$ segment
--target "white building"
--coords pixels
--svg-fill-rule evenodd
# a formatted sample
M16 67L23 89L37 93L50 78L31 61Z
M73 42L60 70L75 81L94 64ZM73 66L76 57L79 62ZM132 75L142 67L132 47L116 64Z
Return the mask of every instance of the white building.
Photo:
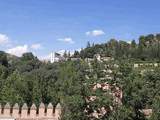
M50 61L51 63L58 62L66 60L65 59L61 54L54 52L52 52L50 57Z

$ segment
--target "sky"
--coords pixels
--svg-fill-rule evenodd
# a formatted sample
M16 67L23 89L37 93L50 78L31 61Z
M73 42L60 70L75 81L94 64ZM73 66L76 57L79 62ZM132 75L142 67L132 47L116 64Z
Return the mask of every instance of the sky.
M92 43L102 43L106 42L110 39L113 38L121 40L129 41L133 39L138 40L139 35L146 35L151 33L155 34L160 32L160 0L0 0L0 49L9 53L19 56L26 52L32 52L41 59L46 59L51 52L62 52L66 50L73 52L75 50L79 50L85 47L88 41Z

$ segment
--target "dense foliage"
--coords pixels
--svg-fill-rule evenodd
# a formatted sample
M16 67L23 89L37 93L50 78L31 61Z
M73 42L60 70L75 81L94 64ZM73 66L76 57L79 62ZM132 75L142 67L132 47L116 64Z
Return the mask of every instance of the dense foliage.
M89 58L94 58L94 54L100 54L103 56L110 56L116 59L115 60L99 62L95 59L89 63L82 59L77 61L72 61L70 60L52 64L39 61L32 53L26 53L21 57L10 56L2 51L0 53L0 103L4 104L9 101L12 104L17 103L21 104L25 102L30 106L34 102L37 106L41 102L47 103L52 102L55 106L59 101L62 106L62 120L97 120L91 115L95 110L100 112L99 108L104 108L108 110L106 114L102 115L99 119L104 120L144 120L148 119L153 120L158 120L160 117L160 67L138 69L133 67L133 64L138 61L145 63L152 60L159 62L160 54L160 34L155 35L141 36L138 44L133 40L130 44L126 42L122 41L111 40L105 44L97 45L91 45L88 43L87 47L80 52L75 51L74 57ZM122 104L117 106L114 102L114 99L109 93L99 89L93 92L92 85L96 83L104 83L106 82L111 85L115 85L123 90ZM152 109L153 111L151 118L146 118L141 110L144 109ZM86 98L90 96L96 96L97 99L92 102L87 102Z
M138 41L132 40L128 42L120 40L112 39L106 43L102 44L92 44L88 43L87 47L80 52L76 51L74 55L74 56L78 57L87 58L93 58L96 53L100 54L104 56L111 56L115 58L128 58L144 60L154 60L158 59L159 61L160 55L160 34L152 35L154 34L150 34L146 36L140 36Z

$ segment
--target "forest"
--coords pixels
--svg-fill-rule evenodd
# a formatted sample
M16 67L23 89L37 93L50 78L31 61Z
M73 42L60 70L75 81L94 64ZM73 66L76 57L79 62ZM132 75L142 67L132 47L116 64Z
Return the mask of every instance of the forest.
M38 107L41 102L47 104L51 102L54 105L61 102L62 108L62 114L61 119L64 120L131 120L156 120L160 119L160 67L148 67L140 69L133 68L134 63L160 63L160 34L153 35L152 33L146 36L140 36L138 41L132 40L128 42L121 40L112 39L102 44L94 44L88 43L87 46L80 51L76 51L72 56L64 54L65 57L72 58L82 58L77 61L72 61L69 59L66 61L51 63L50 62L46 63L41 61L31 53L25 53L20 57L12 56L0 50L0 103L3 105L8 102L13 106L15 102L21 104L27 103L29 107L34 102ZM117 87L122 90L123 96L121 100L121 104L116 104L113 96L109 93L112 91L105 91L101 89L97 89L93 92L92 85L97 84L103 84L105 83ZM84 59L87 58L94 58L94 54L99 54L103 57L111 57L115 60L99 62L95 59L88 64ZM152 114L147 118L142 111L144 109L152 109ZM85 99L91 96L96 96L96 99L89 102ZM91 114L95 112L98 113L98 118ZM105 112L101 114L101 108L103 108Z
M94 55L97 54L97 53L102 55L103 56L109 56L113 57L117 59L126 59L124 58L139 60L159 60L160 56L160 34L155 34L157 35L151 34L144 36L140 36L138 40L131 40L127 42L123 40L120 40L112 39L105 43L101 44L90 44L89 41L86 48L81 50L80 52L76 51L75 52L74 56L76 57L87 58L85 57L92 58L93 58Z

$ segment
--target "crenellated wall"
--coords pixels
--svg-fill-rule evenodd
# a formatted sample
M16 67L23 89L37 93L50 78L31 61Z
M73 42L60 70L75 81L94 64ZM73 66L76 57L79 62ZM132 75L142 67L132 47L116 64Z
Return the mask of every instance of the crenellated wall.
M47 107L46 107L42 102L38 108L37 108L35 104L32 104L31 108L30 106L29 108L25 102L21 108L17 103L13 106L11 108L11 106L8 102L6 105L2 106L0 104L0 119L5 118L3 119L8 119L25 120L58 120L60 119L61 111L61 105L59 104L54 108L52 104L50 102Z

